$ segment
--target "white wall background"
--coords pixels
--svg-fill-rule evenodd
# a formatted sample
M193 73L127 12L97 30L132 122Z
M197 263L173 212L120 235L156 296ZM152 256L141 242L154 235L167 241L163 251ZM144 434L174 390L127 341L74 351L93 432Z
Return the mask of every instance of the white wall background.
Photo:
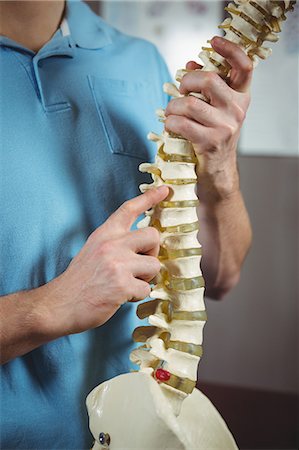
M252 102L244 128L240 145L241 154L299 156L298 143L298 109L299 51L299 3L296 10L290 14L281 34L279 43L272 44L273 54L267 62L261 62L255 73L252 88ZM174 1L170 0L158 1L121 1L110 0L101 2L101 14L110 23L122 31L133 35L147 39L155 43L166 60L173 78L177 69L184 67L187 60L198 60L197 56L202 46L207 45L207 40L221 32L217 27L222 20L223 14L223 2L218 0L200 1Z
M279 42L270 45L274 53L265 61L261 61L255 71L252 86L252 100L244 126L240 146L241 154L299 156L298 141L298 129L299 125L298 116L299 53L299 4L297 4L296 11L289 15L290 22L284 23Z
M101 9L103 17L117 28L126 33L146 39L154 43L166 60L172 76L174 77L177 70L184 67L187 61L197 59L197 55L201 51L201 47L207 45L207 40L219 32L218 25L221 21L223 11L221 7L221 2L217 1L124 1L109 1L103 1Z

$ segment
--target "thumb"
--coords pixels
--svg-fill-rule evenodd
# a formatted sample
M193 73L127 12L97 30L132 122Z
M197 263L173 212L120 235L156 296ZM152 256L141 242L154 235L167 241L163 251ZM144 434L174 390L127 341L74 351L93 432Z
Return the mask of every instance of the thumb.
M195 70L200 69L204 66L200 65L194 61L189 61L188 63L187 61L186 68L188 70Z
M123 203L108 219L105 223L105 225L110 227L114 232L119 231L129 231L132 225L139 215L143 213L162 201L166 198L169 192L169 188L163 185L158 188L153 188L146 191L145 193Z

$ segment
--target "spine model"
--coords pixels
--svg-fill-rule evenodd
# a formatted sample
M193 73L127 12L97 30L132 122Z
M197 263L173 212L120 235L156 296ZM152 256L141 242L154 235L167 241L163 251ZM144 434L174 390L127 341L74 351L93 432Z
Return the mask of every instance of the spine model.
M139 170L152 174L153 184L140 186L141 192L164 184L169 187L170 193L167 199L146 213L146 217L139 223L139 227L152 226L160 232L160 253L161 271L154 281L155 285L151 294L152 300L139 305L136 313L140 319L148 318L149 326L142 326L135 329L133 337L136 342L141 342L142 346L132 352L131 360L140 365L140 371L151 373L170 402L175 414L179 414L182 402L193 390L196 384L198 363L202 355L203 327L207 318L204 303L204 282L200 268L201 246L197 239L198 228L197 209L199 202L196 193L197 176L196 172L197 158L190 142L179 136L164 131L162 135L149 134L149 138L157 143L157 155L154 164L142 163ZM225 9L231 15L219 27L225 31L225 38L240 45L256 66L257 57L264 59L271 53L271 49L263 47L264 41L276 42L278 38L277 33L281 31L281 24L286 18L285 13L293 9L295 1L247 0L237 0ZM205 66L200 70L216 72L224 78L230 75L230 67L223 57L218 54L211 48L204 48L199 55ZM174 97L182 97L175 85L166 83L163 90ZM177 74L178 82L187 71L180 70ZM163 110L158 110L158 114L163 121ZM190 94L198 97L205 100L200 94Z

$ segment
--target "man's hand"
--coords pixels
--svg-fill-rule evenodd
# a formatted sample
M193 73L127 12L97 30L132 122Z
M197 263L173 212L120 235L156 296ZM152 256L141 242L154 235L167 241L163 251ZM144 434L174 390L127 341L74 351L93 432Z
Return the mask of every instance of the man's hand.
M6 362L14 357L22 355L47 342L67 334L78 333L103 324L126 302L140 300L149 295L150 291L149 283L160 271L160 263L157 257L159 250L159 232L151 227L130 231L131 226L138 216L166 198L169 190L165 185L157 189L152 189L141 195L124 203L106 222L92 233L83 247L63 274L40 288L9 295L1 298L0 307L0 315L3 319L1 334L1 363Z
M239 46L217 36L211 42L215 51L223 56L231 66L230 76L226 83L217 73L200 71L201 66L192 61L187 64L188 73L183 77L179 90L185 97L173 99L166 108L166 129L182 136L192 142L199 161L198 168L198 193L201 202L198 211L201 225L199 239L203 246L202 268L206 283L206 294L214 298L222 298L238 281L242 264L251 242L251 229L248 216L240 190L236 151L241 127L250 101L249 89L252 76L252 62ZM187 96L192 92L201 93L207 98L208 103L193 96Z
M194 62L189 62L186 67L191 71L183 77L180 87L181 94L187 95L192 92L201 93L208 98L209 104L193 96L174 99L168 104L165 113L167 118L165 124L167 130L181 135L193 143L195 151L199 158L200 163L199 172L199 194L202 202L214 202L226 198L239 189L239 180L236 159L236 152L240 131L250 100L249 89L252 76L252 62L239 46L222 38L216 37L211 42L214 49L226 59L232 68L228 84L216 73L197 70L201 67Z
M159 234L157 230L151 227L139 230L129 231L132 225L138 216L164 199L168 193L167 186L147 191L146 193L126 202L101 226L93 232L80 252L73 260L67 270L54 281L53 291L58 299L48 306L53 312L52 318L57 321L57 317L63 316L68 319L61 325L67 333L75 333L99 326L107 321L118 309L121 305L128 301L142 300L150 294L150 282L158 273L161 266L157 257L159 250Z

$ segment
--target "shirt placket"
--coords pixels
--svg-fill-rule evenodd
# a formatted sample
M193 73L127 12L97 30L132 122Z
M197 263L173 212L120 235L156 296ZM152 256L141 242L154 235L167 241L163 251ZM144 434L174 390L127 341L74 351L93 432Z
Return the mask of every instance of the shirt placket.
M75 45L70 35L64 30L61 36L57 35L36 54L30 50L6 38L2 39L1 45L8 48L23 67L27 74L31 82L44 111L48 113L64 111L70 109L71 105L66 101L48 101L46 95L46 90L45 88L47 84L53 82L47 75L46 71L43 67L43 62L51 58L55 58L57 56L67 58L73 58ZM52 62L48 61L49 65Z
M46 61L49 65L51 63L48 60L56 56L69 58L73 58L73 48L65 42L63 46L52 49L48 49L45 51L40 52L35 55L32 60L32 67L35 79L39 97L43 108L46 113L52 113L65 111L70 109L71 107L70 103L66 101L60 101L49 103L46 97L44 87L45 83L50 83L53 81L48 78L46 70L43 70L43 66ZM64 38L64 42L68 40L67 38Z

